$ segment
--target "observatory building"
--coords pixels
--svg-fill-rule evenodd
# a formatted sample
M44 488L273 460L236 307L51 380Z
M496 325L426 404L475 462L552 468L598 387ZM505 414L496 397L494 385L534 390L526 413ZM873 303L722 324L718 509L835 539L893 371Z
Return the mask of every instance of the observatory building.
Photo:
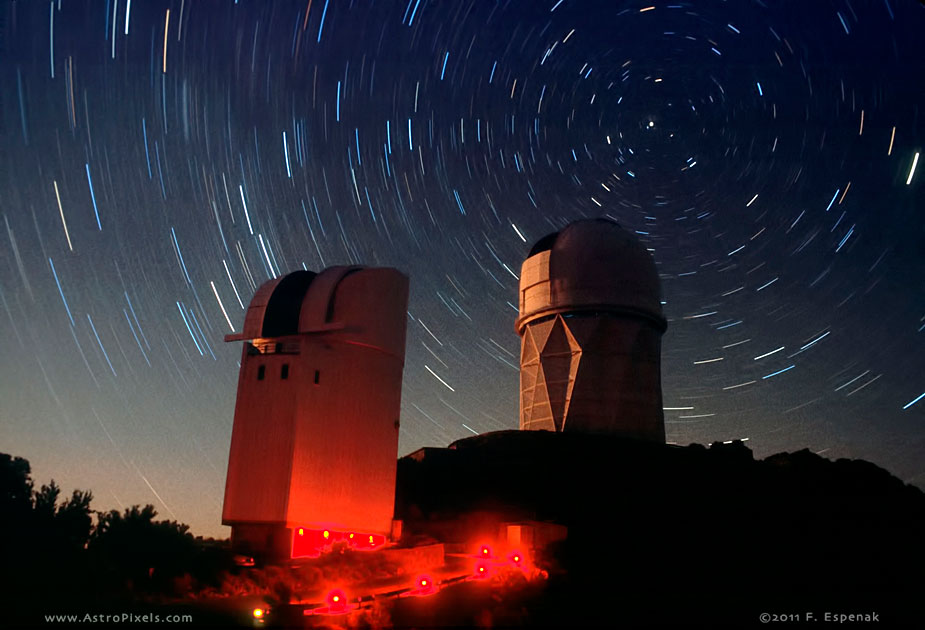
M237 395L224 500L222 522L232 527L232 547L272 559L299 555L300 540L311 532L381 541L390 533L393 516L401 389L405 347L408 278L394 268L330 267L319 273L299 270L263 284L251 300L241 333L226 336L225 341L243 341Z
M653 258L637 238L609 219L578 220L536 242L522 266L519 290L519 314L515 327L522 340L520 376L520 429L613 434L664 443L665 437L660 371L660 342L667 325L661 309L659 278Z

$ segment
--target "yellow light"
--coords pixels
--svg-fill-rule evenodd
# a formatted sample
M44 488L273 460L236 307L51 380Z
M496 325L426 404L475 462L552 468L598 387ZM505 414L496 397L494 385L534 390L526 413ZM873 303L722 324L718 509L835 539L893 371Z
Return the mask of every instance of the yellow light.
M298 530L298 534L299 536L303 536L304 534L304 530L303 528L299 528Z
M326 539L330 537L330 533L328 530L324 530L323 533L323 537Z
M255 608L253 611L253 616L256 618L262 618L265 612L262 608Z
M340 598L339 595L334 595L332 598L333 601L335 602L339 602Z

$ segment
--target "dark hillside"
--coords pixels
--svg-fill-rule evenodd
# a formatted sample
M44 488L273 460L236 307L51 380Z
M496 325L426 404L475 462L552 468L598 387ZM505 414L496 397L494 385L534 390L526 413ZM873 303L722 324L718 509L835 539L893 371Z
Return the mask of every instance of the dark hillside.
M825 613L877 613L883 622L924 620L920 594L925 591L925 494L871 463L853 460L829 461L806 450L779 454L757 462L743 443L671 446L600 436L508 431L481 435L456 442L450 449L430 449L399 461L396 511L410 533L466 537L472 514L492 514L499 520L546 520L569 526L568 539L551 550L552 573L547 594L530 607L532 620L559 623L574 621L575 613L594 621L751 623L763 612L807 614L822 619Z

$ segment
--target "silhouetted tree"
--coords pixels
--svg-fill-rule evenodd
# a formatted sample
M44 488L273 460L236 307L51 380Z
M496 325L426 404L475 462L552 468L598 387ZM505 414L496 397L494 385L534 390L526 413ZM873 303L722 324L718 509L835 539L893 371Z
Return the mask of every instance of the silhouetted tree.
M55 520L57 527L57 532L63 544L70 550L84 549L89 541L92 525L91 511L90 506L93 496L90 491L82 491L74 489L70 498L66 499L58 506L55 516Z
M167 592L172 580L184 574L197 549L195 540L188 530L188 526L174 521L155 521L156 511L152 505L146 505L143 509L136 505L126 509L123 513L115 511L97 513L98 519L87 549L108 583L117 585L124 584L128 594L150 594Z
M203 585L221 584L223 572L234 566L225 541L196 541L188 531L188 526L175 521L155 520L157 513L153 506L133 506L123 511L96 512L91 509L92 493L75 489L69 497L62 499L60 486L53 480L36 489L28 460L0 453L0 610L4 610L0 625L15 627L40 624L43 614L73 611L75 605L108 607L130 605L141 597L153 602L175 595L188 596Z
M21 567L28 557L28 535L31 529L33 498L33 485L30 474L31 470L29 462L21 457L13 457L7 454L0 454L0 551L7 567ZM14 592L18 584L22 579L18 571L2 570L0 574L0 589L5 593Z
M32 508L33 483L31 479L31 468L28 460L20 457L13 457L4 453L0 453L0 512L5 516L0 521L0 526L7 526L12 523L24 521Z
M35 489L31 476L31 468L27 460L0 453L0 545L5 568L0 586L0 593L20 605L31 602L49 604L49 594L54 594L55 601L80 596L85 592L86 557L85 550L92 527L91 507L92 493L75 490L70 498L60 501L60 488L54 481Z
M63 554L74 555L85 548L89 540L92 527L91 507L92 493L85 491L74 490L71 497L59 503L60 489L53 479L48 485L42 485L39 491L34 493L33 504L33 534L41 548L40 553L45 556L52 555L59 557Z
M33 493L33 512L37 518L44 519L51 521L54 517L56 509L57 500L60 494L60 489L53 479L48 485L42 485L39 491Z

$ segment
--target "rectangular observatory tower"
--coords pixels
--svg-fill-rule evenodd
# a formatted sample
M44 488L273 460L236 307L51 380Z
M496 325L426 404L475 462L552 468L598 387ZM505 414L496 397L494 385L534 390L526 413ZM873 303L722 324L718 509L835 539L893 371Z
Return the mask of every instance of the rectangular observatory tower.
M332 267L318 273L298 271L268 282L258 289L246 313L243 333L225 336L226 341L244 341L221 522L232 527L233 548L274 560L291 557L297 537L307 531L327 531L381 539L389 534L393 516L401 388L405 345L408 278L394 268Z

